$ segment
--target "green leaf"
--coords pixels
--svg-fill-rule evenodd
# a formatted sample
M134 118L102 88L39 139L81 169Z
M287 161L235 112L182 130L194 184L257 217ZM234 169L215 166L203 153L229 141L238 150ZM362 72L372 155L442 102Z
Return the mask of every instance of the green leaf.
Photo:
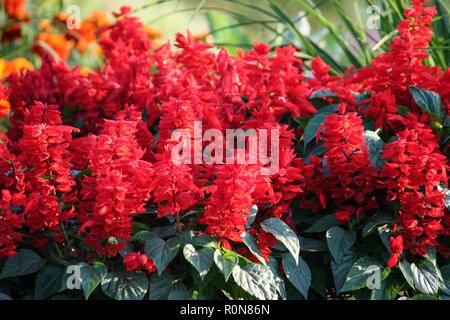
M149 232L149 228L143 223L138 221L134 221L136 222L133 222L132 229L133 234L143 231L145 231Z
M394 300L400 290L400 284L394 279L392 280L388 278L383 281L381 281L379 290L376 288L372 289L370 297L371 300Z
M427 295L435 295L438 293L439 285L439 280L437 271L434 265L429 261L425 259L421 259L418 263L411 263L411 273L416 289L420 292Z
M318 266L311 266L311 274L312 278L311 283L311 288L321 295L323 299L327 298L326 294L327 282L327 277L325 272L324 272L322 267Z
M336 263L339 264L341 260L344 255L353 245L356 239L356 232L349 230L347 231L337 226L336 226L329 229L326 234L326 238L329 250Z
M262 229L266 232L270 233L278 240L285 245L296 261L297 261L300 253L300 243L298 238L294 231L289 227L286 223L279 219L272 216L271 218L264 220L261 224Z
M285 254L284 253L282 262L285 273L288 279L307 300L308 291L311 283L311 272L308 266L304 260L300 257L298 257L298 264L291 255Z
M132 239L136 241L145 241L153 239L154 237L158 237L154 233L146 230L141 230L132 235Z
M389 239L391 238L392 230L392 226L388 224L380 226L377 229L380 238L387 251L390 252L390 243Z
M330 264L334 279L335 288L338 293L340 292L346 280L348 274L350 270L357 258L356 254L350 249L342 258L339 264L338 264L332 259Z
M161 274L169 263L175 258L178 253L180 246L180 242L178 237L171 238L166 241L158 237L150 237L145 243L145 251L148 257L150 257L154 262L157 268L159 274Z
M149 299L152 300L167 300L171 289L174 283L174 280L170 274L167 274L159 275L155 272L151 277L150 282Z
M216 249L214 253L214 261L219 270L221 271L224 276L225 280L226 281L227 281L233 270L234 266L238 264L239 259L237 254L233 251L226 251L223 255L219 249Z
M78 280L81 285L82 290L86 300L91 294L101 282L107 274L108 270L104 264L99 262L95 262L92 266L84 262L79 262L76 266L79 270L79 276Z
M257 205L254 205L249 209L251 214L250 215L247 220L247 225L250 226L252 225L257 215L258 209Z
M441 273L440 284L440 288L443 293L447 295L450 295L450 264L449 264L440 268Z
M27 249L22 249L18 251L18 255L7 259L2 270L0 274L0 279L3 279L11 277L16 277L31 274L37 272L46 262L37 254L31 250Z
M346 280L341 290L342 291L351 291L356 290L367 287L369 278L377 272L380 272L380 281L385 279L390 273L390 268L384 268L383 264L373 258L367 257L362 257L357 260L353 265L350 270L346 278Z
M311 141L317 137L319 127L323 124L323 123L327 116L335 113L334 109L328 111L324 111L320 113L316 113L308 122L304 131L304 136L303 138L305 147L305 149L307 144Z
M176 282L172 287L168 295L168 300L188 300L190 299L190 295L188 290L184 284L180 282Z
M275 300L278 298L277 289L276 283L271 270L266 266L259 264L250 264L243 268L238 265L235 266L232 273L234 281L244 290L248 293L261 300Z
M437 265L436 256L436 252L435 247L427 245L427 254L423 257L432 263L436 268Z
M387 216L381 214L374 217L367 222L367 224L363 227L362 234L364 238L374 231L381 225L388 224L392 223L393 219L391 215L391 217Z
M375 131L365 130L364 134L366 137L364 144L369 148L369 159L376 168L374 169L377 171L384 166L385 161L382 157L382 153L381 151L385 145L383 141Z
M57 265L51 264L43 267L37 274L34 287L34 299L38 300L42 300L46 299L55 294L60 290L64 276L64 267Z
M198 271L201 278L203 280L209 271L212 265L213 261L214 253L214 249L207 247L202 248L198 250L191 244L186 244L183 250L184 257L191 263L194 268Z
M201 236L196 236L196 237L192 239L191 244L192 244L196 246L207 247L216 248L217 246L217 242L214 238L210 236L203 235Z
M148 289L148 280L146 276L141 272L112 272L107 274L101 283L101 287L103 292L109 297L115 300L142 300L144 297Z
M335 93L328 90L316 90L318 91L314 91L312 95L308 98L311 99L322 97L337 97L339 96Z
M282 275L280 267L278 261L272 257L270 257L268 262L267 264L270 270L271 270L275 280L277 290L280 295L281 299L286 299L286 293L285 284Z
M312 238L308 238L299 236L299 240L301 244L301 251L314 252L324 252L328 251L328 247L326 242L324 241L317 240Z
M5 294L0 292L0 301L5 300L13 300L11 297Z
M399 264L400 269L405 279L411 288L415 289L414 279L412 275L411 265L409 262L405 261L400 261Z
M440 122L442 121L444 115L441 109L441 101L440 96L436 93L425 89L413 87L414 86L407 86L414 99L417 104L425 111L429 113L429 115Z
M243 232L242 234L241 232L241 236L245 245L246 245L252 254L264 265L266 265L265 259L263 257L260 250L252 236L248 233L247 232Z
M435 298L427 295L421 294L417 294L419 295L416 295L410 298L410 300L439 300Z
M446 189L444 184L442 184L436 188L441 192L444 193L444 204L447 209L450 210L450 189L447 188Z
M312 233L317 232L322 232L327 230L331 227L338 225L339 225L339 223L336 219L335 215L334 214L330 214L324 216L314 223L311 227L310 227L303 231Z

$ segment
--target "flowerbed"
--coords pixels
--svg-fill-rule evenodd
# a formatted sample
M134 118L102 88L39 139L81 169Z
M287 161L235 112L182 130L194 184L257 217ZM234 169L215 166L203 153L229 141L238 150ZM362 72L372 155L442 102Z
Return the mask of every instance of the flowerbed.
M0 264L0 293L12 298L57 299L328 299L332 298L381 299L449 299L449 242L450 222L447 172L450 118L450 71L424 65L433 30L428 27L436 13L433 7L422 7L424 1L413 0L390 46L390 51L377 56L369 66L334 77L320 56L313 59L307 72L292 45L272 50L267 44L255 42L253 50L232 57L226 50L209 46L188 35L177 34L175 46L166 43L155 49L141 22L125 7L115 14L116 22L99 29L104 66L97 71L83 72L43 52L41 69L12 72L0 88L0 102L10 125L1 137ZM213 143L203 135L209 130L222 134L238 129L277 134L278 139L266 144L267 150L278 150L277 158L265 163L194 162L188 155L185 162L172 161L181 141L172 139L176 130L187 132L195 149L197 122L201 122L200 147L203 151ZM273 166L276 160L276 173L264 174L262 169ZM250 157L251 142L244 142L244 155ZM226 142L215 139L216 148ZM228 155L213 154L223 161Z

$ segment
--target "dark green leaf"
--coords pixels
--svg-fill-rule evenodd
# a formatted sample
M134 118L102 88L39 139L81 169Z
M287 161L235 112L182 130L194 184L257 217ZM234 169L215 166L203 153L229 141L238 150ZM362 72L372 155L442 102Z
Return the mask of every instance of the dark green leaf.
M250 264L243 268L238 265L235 266L232 273L234 281L243 289L248 293L261 300L275 300L278 298L277 289L276 283L271 270L266 266L259 264Z
M356 232L349 230L347 231L337 226L336 226L329 229L326 234L327 243L329 248L330 252L337 264L339 264L341 260L344 255L353 245L356 239Z
M5 300L13 300L11 297L5 294L0 292L0 301Z
M200 250L196 250L194 246L190 244L186 244L183 250L184 257L191 263L194 268L198 271L201 278L203 280L209 271L212 265L213 261L214 253L214 249L207 247L201 248Z
M390 243L389 238L390 240L392 232L392 228L390 225L386 224L386 225L379 226L377 229L380 238L387 251L390 252Z
M309 98L310 99L312 99L320 97L335 97L339 96L335 93L327 90L318 90L314 92L313 93Z
M410 298L410 300L438 300L435 298L427 295L421 294L417 294L419 295L416 295Z
M368 130L367 130L363 132L366 137L364 144L369 148L369 159L376 168L374 169L377 171L384 166L385 160L382 159L382 154L381 150L382 150L384 146L384 142L383 141L376 132Z
M303 137L305 148L308 143L315 139L318 133L319 128L323 123L327 116L335 113L335 111L331 110L329 111L325 111L320 113L316 113L308 122L304 131L304 137Z
M324 241L320 241L312 238L308 238L299 236L299 240L301 245L301 251L314 252L323 252L328 251L328 247L326 242Z
M217 246L217 242L214 238L210 236L203 235L201 236L196 236L196 237L192 239L191 244L192 244L196 246L207 247L216 248Z
M65 269L61 265L45 265L37 274L34 289L34 299L38 300L42 300L46 299L55 294L59 291L62 286L62 283Z
M150 257L154 262L157 268L159 274L161 274L169 263L175 258L179 250L180 246L180 242L178 237L171 238L166 241L160 238L156 237L150 237L145 243L145 251L148 257Z
M237 265L239 260L238 256L235 252L231 251L226 251L223 255L219 249L216 249L214 253L214 259L215 263L218 268L222 273L224 275L225 281L228 281L228 279L232 272L235 265Z
M384 264L372 258L368 257L362 257L357 260L353 265L350 270L346 278L346 280L341 290L342 291L352 291L367 287L372 276L376 276L379 271L379 279L380 281L384 279L388 276L390 272L390 268L384 268Z
M241 232L241 236L245 245L247 246L250 251L262 264L266 265L266 263L262 255L260 250L252 236L248 233L247 232L243 232L242 234Z
M383 281L381 281L380 286L381 287L372 289L370 297L371 300L391 300L395 299L397 295L400 290L400 286L398 282L394 279L392 280L388 278Z
M349 250L342 258L340 264L336 264L335 260L331 260L331 269L333 274L335 287L336 291L339 293L344 284L348 274L350 270L357 258L356 253L351 250Z
M418 263L411 263L411 273L416 289L420 292L427 295L435 295L438 293L439 285L439 281L438 274L434 265L429 261L425 259L421 259Z
M300 243L298 238L294 231L292 231L290 227L280 219L273 217L264 220L261 224L262 229L266 232L270 233L278 240L285 245L296 261L299 256L300 250Z
M2 270L0 274L0 279L5 279L5 278L21 276L31 274L36 272L44 265L45 261L37 254L31 250L27 249L22 249L18 251L18 255L7 259Z
M101 287L103 292L109 297L116 300L142 300L144 297L148 289L148 280L146 276L141 272L112 272L107 274L101 283Z
M362 233L363 237L367 236L374 231L377 230L378 226L391 223L393 218L388 216L384 215L381 214L376 216L367 222L367 223L363 228Z
M288 279L306 299L308 294L308 292L311 282L311 272L308 266L304 260L300 257L298 257L298 265L292 256L288 254L284 254L282 262L284 271Z
M169 293L173 285L174 281L174 280L171 276L167 274L159 275L155 272L151 277L150 282L149 299L152 300L167 300L168 298Z
M81 285L85 298L88 299L91 294L102 281L106 275L108 271L106 266L102 263L96 261L92 266L84 262L80 262L75 266L80 269L77 270L79 271L75 271L75 275L79 275L79 278L77 279Z
M280 294L281 299L286 299L286 292L284 280L283 281L281 270L279 266L279 262L275 259L272 257L270 257L268 262L267 264L271 271L272 271L275 281L278 293Z
M409 86L408 88L414 99L417 104L425 111L429 113L429 115L439 121L442 121L443 117L443 112L441 112L441 101L440 96L436 93L425 89L413 87L414 86Z
M336 219L335 215L334 214L330 214L324 216L314 223L311 227L307 228L304 232L311 232L309 233L318 232L322 232L327 230L331 227L338 225L339 225L339 223Z
M184 284L180 282L176 282L172 287L168 295L168 300L188 300L190 299L190 295L188 290Z
M415 289L414 279L412 275L411 265L409 262L405 261L400 261L399 264L400 269L405 279L411 288Z
M450 295L450 264L449 264L440 268L441 274L440 281L440 285L439 285L442 292L446 295Z
M251 213L247 220L247 225L250 226L252 225L256 217L258 210L258 209L257 205L255 205L249 209Z
M311 288L315 290L318 293L325 299L326 299L326 293L325 288L326 290L327 284L326 275L322 267L318 266L313 266L309 269L311 269L311 274L312 278L311 283Z

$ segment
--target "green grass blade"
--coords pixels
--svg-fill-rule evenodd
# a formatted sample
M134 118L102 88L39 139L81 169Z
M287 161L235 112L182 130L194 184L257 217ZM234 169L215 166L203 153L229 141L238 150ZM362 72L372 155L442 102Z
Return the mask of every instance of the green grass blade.
M315 56L317 53L313 46L311 45L311 41L301 33L289 17L286 16L283 11L270 0L265 0L266 2L278 16L280 21L281 22L287 25L298 38L305 48L306 52L311 55Z

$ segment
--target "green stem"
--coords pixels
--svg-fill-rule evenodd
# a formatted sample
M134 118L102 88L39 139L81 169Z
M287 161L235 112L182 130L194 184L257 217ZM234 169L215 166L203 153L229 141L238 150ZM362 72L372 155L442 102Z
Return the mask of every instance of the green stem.
M56 241L53 241L56 251L58 255L61 259L64 259L64 257Z

